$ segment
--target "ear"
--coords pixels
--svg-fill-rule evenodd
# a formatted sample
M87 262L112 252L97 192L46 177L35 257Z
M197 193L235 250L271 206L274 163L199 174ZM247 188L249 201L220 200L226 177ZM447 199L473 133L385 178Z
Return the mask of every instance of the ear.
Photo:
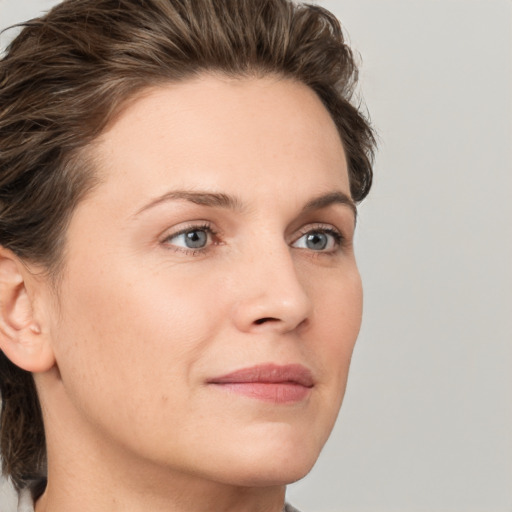
M36 280L29 270L17 256L7 249L0 247L0 349L15 365L29 372L45 372L54 366L55 360L49 337L35 317L34 311L33 296Z

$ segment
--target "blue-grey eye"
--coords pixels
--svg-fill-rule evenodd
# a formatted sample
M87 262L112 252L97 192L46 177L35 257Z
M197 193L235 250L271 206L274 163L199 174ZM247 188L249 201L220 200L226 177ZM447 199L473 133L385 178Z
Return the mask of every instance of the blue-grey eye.
M203 230L195 230L184 233L185 242L187 247L195 249L205 247L208 239L207 233Z
M313 230L306 233L296 240L292 245L293 247L307 249L314 251L333 251L340 242L342 236L337 233L328 231L317 230Z
M311 233L306 236L306 247L312 250L323 250L327 247L328 241L328 236L324 233Z
M182 232L168 238L167 242L172 245L184 248L191 249L200 249L204 248L208 245L209 241L209 231L205 228L192 228Z

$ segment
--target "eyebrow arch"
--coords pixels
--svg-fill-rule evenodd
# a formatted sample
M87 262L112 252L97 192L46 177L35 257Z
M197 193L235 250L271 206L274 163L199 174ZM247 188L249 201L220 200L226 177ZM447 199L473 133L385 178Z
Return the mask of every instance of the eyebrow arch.
M243 206L241 202L238 198L222 193L197 192L193 191L179 190L168 192L153 200L136 212L135 216L157 205L168 201L177 200L185 200L199 205L211 207L219 207L238 211L243 209Z
M356 220L357 218L357 208L355 202L348 195L343 192L339 191L335 191L330 193L325 194L312 199L303 207L303 212L308 212L313 210L317 210L325 208L333 204L340 204L348 206L352 211Z

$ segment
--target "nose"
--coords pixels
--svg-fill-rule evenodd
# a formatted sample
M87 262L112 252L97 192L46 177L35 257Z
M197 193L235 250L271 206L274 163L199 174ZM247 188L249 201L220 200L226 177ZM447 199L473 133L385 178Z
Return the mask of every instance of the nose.
M250 259L240 269L237 280L237 292L238 297L234 310L234 321L238 329L244 332L252 332L271 331L279 333L287 333L307 324L312 311L312 302L299 275L288 246L284 243L282 247Z

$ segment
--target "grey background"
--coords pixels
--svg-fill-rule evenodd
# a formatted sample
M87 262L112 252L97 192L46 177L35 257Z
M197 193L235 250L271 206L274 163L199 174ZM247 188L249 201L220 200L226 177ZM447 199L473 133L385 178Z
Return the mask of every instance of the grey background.
M374 189L361 208L357 239L357 251L365 288L365 319L353 361L348 390L339 421L313 472L304 480L289 487L289 500L305 512L512 512L512 200L512 1L506 0L327 0L318 3L332 10L342 21L353 45L362 55L361 90L380 138ZM56 3L50 0L0 0L0 23L2 27L30 17ZM8 499L0 487L0 512L7 512Z

